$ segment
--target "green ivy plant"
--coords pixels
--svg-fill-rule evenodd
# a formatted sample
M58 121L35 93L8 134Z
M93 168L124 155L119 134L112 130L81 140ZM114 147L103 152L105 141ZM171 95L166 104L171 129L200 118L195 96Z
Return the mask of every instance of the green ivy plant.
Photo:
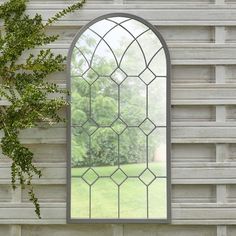
M42 122L49 124L55 124L64 120L58 115L58 111L67 104L62 94L68 91L62 89L56 84L47 82L46 78L50 74L59 71L63 71L66 58L61 55L54 55L50 49L43 49L36 53L32 54L32 49L38 47L42 47L57 40L59 35L47 36L45 29L69 13L81 8L85 2L85 0L76 3L59 12L44 24L40 13L31 18L26 12L27 0L9 0L0 6L0 16L3 25L0 38L0 98L3 103L0 109L0 128L2 132L1 146L3 155L11 158L11 176L13 190L18 182L22 188L28 187L29 199L33 202L37 216L41 219L40 210L40 206L32 184L32 178L35 176L42 177L42 172L33 164L33 153L21 143L19 136L22 130L29 128L36 127ZM51 94L56 94L52 100L47 97Z

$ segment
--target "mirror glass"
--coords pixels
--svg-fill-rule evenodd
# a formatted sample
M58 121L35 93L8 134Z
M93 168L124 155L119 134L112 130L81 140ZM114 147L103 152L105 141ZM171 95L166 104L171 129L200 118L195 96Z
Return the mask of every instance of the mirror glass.
M70 151L71 155L71 191L70 195L71 201L71 219L167 219L167 173L166 168L167 156L166 152L167 146L166 124L167 114L166 105L167 101L167 66L165 50L156 33L141 21L127 17L118 17L114 16L100 20L85 28L79 36L71 52L70 70L71 104L71 119L70 123L71 143Z

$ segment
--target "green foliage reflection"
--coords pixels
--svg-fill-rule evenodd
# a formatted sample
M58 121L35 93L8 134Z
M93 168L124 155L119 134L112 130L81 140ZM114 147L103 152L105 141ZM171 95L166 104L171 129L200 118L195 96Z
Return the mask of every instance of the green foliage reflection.
M149 148L148 153L146 148L148 140L145 134L139 127L146 118L147 114L146 99L147 99L146 86L137 76L133 76L129 77L121 68L115 67L116 63L112 55L103 60L103 54L107 53L107 49L104 45L103 53L93 53L99 40L96 35L87 30L81 37L77 44L72 56L72 60L71 64L72 70L72 125L74 126L72 134L72 167L114 165L121 164L140 163L145 162L148 157L149 162L154 160L155 149L159 146L160 135L157 135L156 139L151 139L148 144ZM126 54L126 68L133 68L133 61L130 57L135 57L136 52L132 49L132 54ZM120 54L117 49L114 53Z

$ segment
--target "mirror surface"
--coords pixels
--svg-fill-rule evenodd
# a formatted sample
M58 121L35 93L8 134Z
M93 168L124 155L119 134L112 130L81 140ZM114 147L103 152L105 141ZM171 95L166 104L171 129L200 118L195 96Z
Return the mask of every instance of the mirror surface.
M164 48L156 34L146 25L138 20L125 17L111 17L99 21L84 30L78 39L72 52L70 69L71 75L71 204L71 218L96 219L167 219L167 208L166 133L166 93L167 68Z

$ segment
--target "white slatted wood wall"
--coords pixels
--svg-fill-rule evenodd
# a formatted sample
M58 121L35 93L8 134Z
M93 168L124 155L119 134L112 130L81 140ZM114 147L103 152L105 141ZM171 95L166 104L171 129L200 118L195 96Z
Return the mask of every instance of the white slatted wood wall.
M66 131L65 124L61 124L56 127L48 129L42 128L33 129L22 132L21 137L23 142L35 152L35 160L43 172L43 178L34 180L37 193L40 199L43 219L39 220L35 217L33 205L28 202L26 193L18 188L15 192L11 190L10 181L9 162L1 155L0 164L0 236L62 236L66 235L75 236L133 236L153 235L168 236L236 236L236 230L236 0L88 0L86 6L80 11L68 16L49 29L48 33L58 33L62 37L55 43L49 46L56 51L66 55L73 38L80 27L99 15L115 12L126 12L138 15L156 25L166 40L170 50L172 62L172 187L172 209L173 219L171 225L126 224L122 225L93 225L89 224L77 225L66 225ZM45 20L59 10L65 7L74 1L58 0L30 0L28 12L31 14L40 13ZM66 72L52 75L49 79L65 86L67 80ZM0 100L0 105L6 104L5 100Z

